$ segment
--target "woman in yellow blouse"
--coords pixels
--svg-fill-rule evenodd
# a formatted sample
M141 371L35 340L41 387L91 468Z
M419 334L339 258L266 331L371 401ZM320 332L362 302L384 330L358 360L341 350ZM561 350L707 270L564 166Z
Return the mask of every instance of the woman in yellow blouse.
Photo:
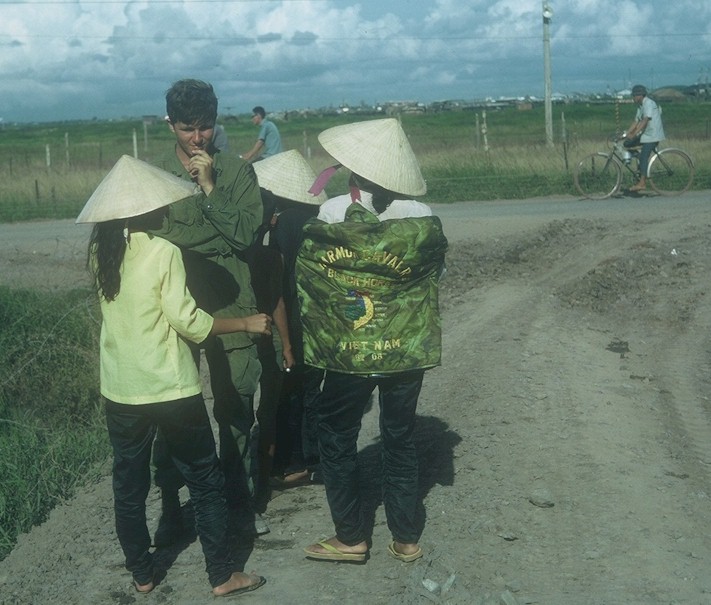
M204 404L198 369L187 341L198 344L215 335L242 331L269 335L271 319L263 314L239 318L215 318L198 308L186 285L185 271L180 250L168 241L145 232L161 224L166 205L194 194L194 185L129 156L123 156L100 184L80 214L76 222L96 223L89 243L89 262L99 295L103 319L100 343L100 382L105 404L108 431L114 454L113 473L116 531L137 592L149 593L157 584L146 521L146 499L150 486L151 447L158 427L163 431L170 454L186 481L195 510L196 523L214 596L252 591L266 582L261 576L236 571L227 540L227 510L223 492L224 480L215 450L214 438Z

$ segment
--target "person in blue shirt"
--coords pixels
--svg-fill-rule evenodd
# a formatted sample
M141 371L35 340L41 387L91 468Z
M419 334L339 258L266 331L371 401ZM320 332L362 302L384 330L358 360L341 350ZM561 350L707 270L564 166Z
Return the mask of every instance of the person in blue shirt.
M259 135L253 147L246 153L240 156L244 160L251 162L257 161L274 155L283 152L280 134L275 124L265 118L266 114L264 108L260 106L255 106L253 110L252 120L254 124L260 127Z

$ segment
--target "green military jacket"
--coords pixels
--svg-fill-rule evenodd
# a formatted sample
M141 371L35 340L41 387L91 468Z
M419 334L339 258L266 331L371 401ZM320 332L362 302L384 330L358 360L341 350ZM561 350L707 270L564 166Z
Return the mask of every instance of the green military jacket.
M255 298L250 282L250 274L245 252L252 244L263 217L262 201L256 176L251 165L237 158L218 153L214 156L215 188L208 197L201 193L171 204L161 230L152 232L182 248L189 290L201 308L217 317L243 317L257 313ZM156 165L182 178L191 178L176 155L172 153L157 161ZM252 337L244 332L219 336L227 350L252 346Z
M447 245L440 219L434 216L379 221L377 217L358 204L351 204L344 222L332 224L313 219L304 228L305 238L296 262L297 284L304 336L305 363L319 368L352 374L386 374L433 367L441 363L441 326L438 302L438 279L443 269Z

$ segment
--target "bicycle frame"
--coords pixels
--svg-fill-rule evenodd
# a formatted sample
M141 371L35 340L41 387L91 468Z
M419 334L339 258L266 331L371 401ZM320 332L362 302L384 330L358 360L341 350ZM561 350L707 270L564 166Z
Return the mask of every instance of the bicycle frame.
M610 156L616 158L620 164L630 172L635 179L639 180L641 173L639 169L639 148L630 149L625 147L617 141L614 141ZM653 158L659 155L656 146L651 155L648 164L648 170ZM637 170L634 170L631 165L632 160L637 161ZM629 152L631 155L629 162L625 157L625 152Z
M575 168L573 175L575 186L586 197L593 199L604 199L619 193L622 188L623 166L638 182L640 178L639 163L639 148L625 148L621 142L615 138L610 138L610 150L606 152L594 152L582 158ZM694 169L693 160L683 150L675 148L655 148L650 155L646 170L647 182L656 193L664 195L677 195L687 190L693 181ZM636 165L632 163L632 158L636 159ZM628 150L631 157L626 157Z

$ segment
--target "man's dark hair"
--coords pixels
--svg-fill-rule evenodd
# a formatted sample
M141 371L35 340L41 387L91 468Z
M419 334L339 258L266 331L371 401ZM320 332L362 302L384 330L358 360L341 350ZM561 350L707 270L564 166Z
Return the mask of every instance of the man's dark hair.
M189 79L183 79L174 83L166 93L166 110L169 121L173 124L180 122L188 125L213 126L217 119L217 112L218 102L212 86L208 83L199 80Z
M260 116L264 119L266 114L264 108L260 106L256 106L252 109L252 113Z

